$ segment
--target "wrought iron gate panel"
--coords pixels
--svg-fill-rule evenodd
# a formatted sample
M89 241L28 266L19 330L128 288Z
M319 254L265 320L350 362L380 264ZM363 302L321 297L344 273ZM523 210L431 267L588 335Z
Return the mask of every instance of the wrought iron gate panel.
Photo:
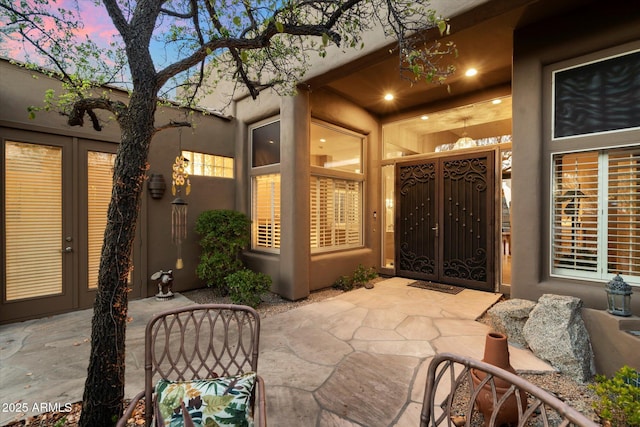
M443 210L442 249L441 256L443 277L468 280L479 282L486 282L488 277L487 249L488 245L487 224L494 219L487 217L488 213L487 204L492 202L486 195L488 188L487 178L488 172L487 158L473 158L467 159L443 160L442 165Z
M398 234L400 244L396 245L399 270L399 274L403 276L422 279L433 279L437 277L436 265L437 253L434 228L437 223L437 185L436 162L400 166L398 176L399 180L398 203L399 208L396 223L399 227Z
M495 152L473 153L397 165L396 200L396 258L398 265L397 274L404 277L435 281L485 290L493 290L493 247L496 241L493 235L494 209L494 160Z

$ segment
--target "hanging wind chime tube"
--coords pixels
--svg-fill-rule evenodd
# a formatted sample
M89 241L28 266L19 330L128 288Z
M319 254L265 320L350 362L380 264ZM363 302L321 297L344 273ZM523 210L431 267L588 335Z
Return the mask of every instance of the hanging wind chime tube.
M172 180L172 194L177 197L171 202L172 206L172 241L177 247L177 254L176 269L182 269L184 264L182 257L182 244L186 238L187 234L187 213L188 205L186 201L179 196L184 185L185 189L185 194L189 196L190 190L190 183L189 176L187 171L189 162L182 154L181 143L181 136L182 130L179 128L179 153L173 165Z
M187 235L187 211L188 205L181 197L176 197L172 202L172 241L177 247L177 254L176 269L183 269L182 248L182 244Z

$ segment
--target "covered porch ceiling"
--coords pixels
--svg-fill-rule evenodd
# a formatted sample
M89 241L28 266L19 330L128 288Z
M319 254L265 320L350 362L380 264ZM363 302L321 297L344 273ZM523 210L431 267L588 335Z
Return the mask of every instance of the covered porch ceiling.
M547 16L560 15L585 2L578 0L491 0L483 5L450 19L451 33L444 41L452 40L456 45L459 56L446 59L458 70L443 84L420 82L412 84L400 76L397 52L390 52L391 45L302 83L312 91L322 89L333 92L359 106L379 118L382 123L401 123L417 133L431 133L444 127L459 137L465 132L474 138L474 132L480 137L497 132L511 133L511 101L490 108L472 108L477 103L500 97L509 97L511 90L513 35L515 29L534 23ZM477 75L470 77L465 76L465 71L472 67L478 71ZM508 119L498 126L491 118ZM388 101L383 98L389 93L394 95L393 101ZM424 120L426 115L439 120ZM432 37L437 38L438 34L435 30Z

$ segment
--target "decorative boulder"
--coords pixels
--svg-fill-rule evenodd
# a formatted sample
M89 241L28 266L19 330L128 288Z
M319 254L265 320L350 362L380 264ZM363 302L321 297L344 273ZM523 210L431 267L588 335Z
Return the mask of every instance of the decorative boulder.
M510 299L499 303L490 308L487 312L488 317L495 331L506 335L509 343L517 345L523 348L527 348L527 342L523 335L523 329L531 311L535 307L536 303L532 301L521 299Z
M555 368L582 383L589 381L595 373L595 361L588 333L581 315L582 300L574 297L545 294L539 299L537 304L530 313L529 318L523 327L523 334L529 347L536 356L547 361Z

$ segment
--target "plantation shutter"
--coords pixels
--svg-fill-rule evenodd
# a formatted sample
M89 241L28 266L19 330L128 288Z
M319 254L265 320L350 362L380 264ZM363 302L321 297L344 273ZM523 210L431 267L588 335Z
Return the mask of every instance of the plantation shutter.
M608 229L607 233L608 243L608 252L607 272L613 274L619 273L625 276L640 276L640 149L624 152L610 153L608 161Z
M336 248L357 246L361 245L361 184L357 181L344 180L327 177L312 176L310 184L311 236L311 248Z
M574 272L598 272L598 235L599 165L598 154L594 152L558 155L554 156L554 191L552 207L553 240L552 242L554 270L570 269Z
M102 246L104 239L104 233L107 222L107 213L112 191L112 185L113 168L116 154L88 151L87 155L88 171L88 280L88 289L96 289L98 284L98 276Z
M280 231L281 227L280 208L280 174L268 174L254 177L253 184L253 248L280 249Z
M62 293L62 148L42 145L5 141L5 229L6 301L28 298Z

